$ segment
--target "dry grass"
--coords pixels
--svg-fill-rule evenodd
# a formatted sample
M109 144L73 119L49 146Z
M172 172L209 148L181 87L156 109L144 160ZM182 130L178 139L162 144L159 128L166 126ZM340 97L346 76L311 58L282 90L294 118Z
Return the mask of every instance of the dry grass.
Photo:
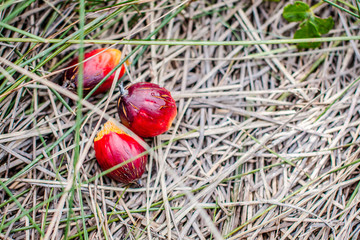
M0 102L0 176L2 183L0 190L0 239L40 239L42 232L43 238L60 239L74 238L79 239L359 239L360 224L359 191L359 94L360 56L357 41L324 42L320 49L299 51L292 45L283 44L239 46L181 46L153 45L131 57L132 62L139 56L137 64L129 66L125 82L150 81L164 86L171 91L178 104L178 115L170 131L146 142L152 147L157 147L151 156L145 173L142 178L143 187L127 186L115 182L104 176L92 178L101 172L94 156L92 140L100 124L106 119L112 117L118 119L116 103L119 93L114 87L109 94L94 97L83 103L82 113L86 116L81 123L79 160L75 161L75 131L66 132L76 124L76 96L56 86L67 62L66 57L80 47L76 43L62 49L52 60L42 64L42 57L24 65L17 61L23 54L27 60L44 52L55 44L2 41L0 45L0 71L12 85L23 76L30 77ZM263 40L291 38L298 24L286 22L281 16L282 10L288 1L272 2L236 0L218 1L195 1L189 4L175 0L159 1L143 1L118 14L107 23L86 35L85 39L119 40L123 38L132 39L146 39L168 15L184 5L185 9L159 30L154 39L187 39L207 41ZM35 1L8 24L36 36L60 39L68 27L79 20L78 3L59 1ZM335 37L360 35L355 18L324 3L314 11L322 17L333 16L336 26L327 36ZM86 13L86 23L116 11L119 5L105 10ZM5 37L24 37L21 33L3 28L1 34ZM113 45L127 55L136 47L129 45ZM72 110L68 110L49 87L60 93ZM96 3L95 8L111 7L114 1ZM86 44L87 50L106 46L97 44ZM9 66L17 70L15 74L5 74ZM3 20L11 11L11 6L2 12ZM65 36L79 30L76 24Z

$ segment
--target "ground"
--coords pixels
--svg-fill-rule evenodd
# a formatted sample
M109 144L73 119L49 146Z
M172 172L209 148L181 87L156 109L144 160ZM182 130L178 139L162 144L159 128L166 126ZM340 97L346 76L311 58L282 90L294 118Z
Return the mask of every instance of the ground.
M283 10L294 1L233 0L219 1L142 0L136 1L42 1L36 0L18 1L8 0L1 5L0 66L1 77L0 88L0 239L294 239L359 239L360 222L359 213L359 100L359 12L355 1L305 1L310 8L306 13L324 19L334 19L330 32L319 34L321 42L313 48L301 48L293 38L302 22L290 22L283 17ZM122 59L128 58L125 77L119 79L125 86L137 82L153 82L169 90L176 101L178 113L169 131L156 137L138 141L149 149L148 163L139 185L115 182L103 174L95 158L93 139L106 120L113 119L120 125L117 107L120 90L114 83L109 92L79 100L79 94L62 87L66 67L73 58L97 48L115 48L122 51Z

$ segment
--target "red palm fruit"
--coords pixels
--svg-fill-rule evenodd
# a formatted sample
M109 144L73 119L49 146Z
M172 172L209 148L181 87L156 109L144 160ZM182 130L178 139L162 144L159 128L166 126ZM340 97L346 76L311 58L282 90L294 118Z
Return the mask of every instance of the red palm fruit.
M102 130L98 132L97 136L94 141L95 156L102 170L104 171L128 160L134 158L146 150L134 139L123 131L112 122L108 120L105 124ZM106 175L111 178L126 184L134 181L140 178L144 172L147 161L147 154L134 159L109 173Z
M177 113L176 104L169 91L155 84L142 82L143 83L136 83L128 87L123 92L118 101L118 112L122 123L139 136L142 137L153 137L161 134L167 131L170 127Z
M119 64L121 57L121 51L117 49L107 49L103 48L101 49L97 49L85 54L84 57L84 66L83 85L83 89L85 93L90 92L105 76ZM78 62L78 58L77 58L70 62L69 66L77 65L67 70L66 71L64 77L65 86L68 86L70 90L76 90L78 86L78 75L79 67ZM94 92L93 96L94 95L108 91L110 89L115 76L115 72ZM125 68L123 64L121 67L119 78L123 76L125 72Z

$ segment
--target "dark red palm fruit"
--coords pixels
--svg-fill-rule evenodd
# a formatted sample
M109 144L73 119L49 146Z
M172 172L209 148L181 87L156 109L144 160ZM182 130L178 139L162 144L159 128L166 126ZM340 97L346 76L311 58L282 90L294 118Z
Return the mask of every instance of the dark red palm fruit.
M142 83L136 83L126 88L118 100L118 111L121 122L136 134L141 137L153 137L161 134L167 131L170 127L177 113L176 104L169 91L153 83L140 82Z
M83 88L84 92L87 93L91 91L106 75L118 65L121 59L121 51L117 49L110 49L100 48L84 54L84 65ZM64 85L68 87L71 90L76 90L78 86L78 75L79 67L78 62L78 58L77 58L70 62L69 66L77 65L67 70L66 71L64 77ZM115 72L94 92L93 96L94 95L108 91L111 87L113 81L115 77ZM125 72L125 68L123 64L121 67L119 78L123 76Z
M102 130L98 132L97 136L94 141L95 156L102 170L104 171L137 156L145 151L145 150L135 139L128 135L112 122L108 120L105 124ZM135 181L141 177L145 170L148 155L147 154L137 158L126 164L107 174L107 176L113 179L126 184Z

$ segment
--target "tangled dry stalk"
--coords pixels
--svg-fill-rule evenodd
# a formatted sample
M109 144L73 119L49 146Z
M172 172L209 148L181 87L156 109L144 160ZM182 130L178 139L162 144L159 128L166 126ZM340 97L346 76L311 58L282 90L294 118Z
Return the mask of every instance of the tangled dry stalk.
M75 160L76 95L62 89L57 85L67 63L80 45L63 43L46 52L57 43L38 43L7 41L1 40L0 45L0 71L7 83L1 87L16 86L12 91L1 92L0 113L0 195L0 239L65 239L358 239L360 227L359 190L359 103L360 57L358 41L331 41L314 50L298 50L291 44L219 45L154 45L143 47L132 56L125 82L150 81L170 89L178 104L178 115L170 132L146 141L154 150L142 179L143 187L121 185L104 176L93 178L101 172L95 160L92 141L99 126L110 117L118 119L116 104L119 93L114 85L109 94L91 98L82 105L83 118L80 133L80 158ZM288 1L277 2L258 0L195 1L163 0L123 4L119 1L89 1L86 14L86 23L110 16L86 34L85 39L118 40L125 39L145 39L154 32L152 39L182 39L208 41L272 40L290 38L297 27L297 23L288 23L281 17L282 10ZM6 38L62 39L79 30L79 2L57 1L30 1L25 9L7 23L19 30L2 26L1 35ZM314 10L321 17L334 17L335 26L327 37L359 36L359 26L353 16L324 3ZM107 45L86 43L87 50L103 47L114 47L122 50L126 56L135 49L134 45ZM1 18L6 19L18 5L14 2L7 8L2 8ZM177 10L181 11L163 26L162 22ZM28 76L25 82L16 83L24 76ZM36 60L27 61L39 55Z

